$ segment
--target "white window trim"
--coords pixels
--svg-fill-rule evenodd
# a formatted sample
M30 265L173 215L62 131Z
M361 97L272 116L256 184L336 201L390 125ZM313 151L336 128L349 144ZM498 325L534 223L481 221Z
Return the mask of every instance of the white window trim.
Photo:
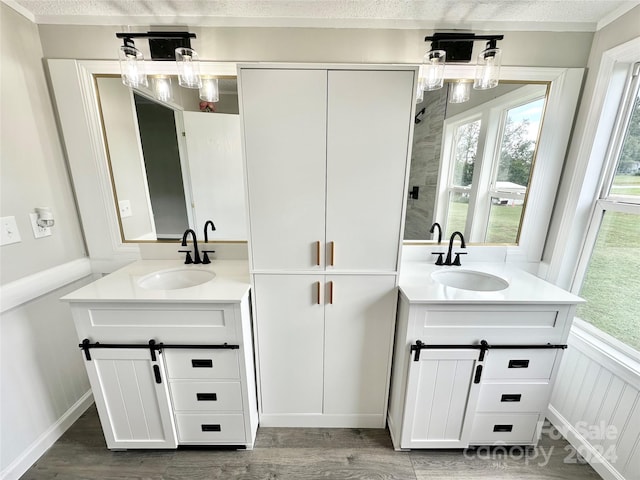
M558 230L549 232L555 239L553 250L545 253L545 261L539 266L543 277L563 288L571 289L577 272L579 260L587 238L587 234L595 206L594 200L602 189L605 179L602 173L609 138L612 134L621 96L628 79L629 65L637 61L637 53L640 49L640 36L604 52L601 60L591 98L583 98L583 102L589 105L588 111L577 120L581 128L581 140L570 147L564 173L565 177L570 179L565 189L566 194L553 222Z
M638 215L640 220L640 199L635 197L616 195L611 195L610 191L616 172L624 138L634 103L640 89L640 58L635 64L626 66L626 76L623 89L618 84L617 114L613 121L609 120L612 130L605 154L602 158L603 167L599 189L599 197L594 202L593 207L583 245L572 280L571 291L578 295L583 284L600 231L605 212L617 212ZM576 317L574 327L578 334L583 331L582 337L610 357L614 357L621 364L633 371L636 375L640 374L640 352L629 345L607 333L591 323ZM634 76L633 80L628 80L630 74Z

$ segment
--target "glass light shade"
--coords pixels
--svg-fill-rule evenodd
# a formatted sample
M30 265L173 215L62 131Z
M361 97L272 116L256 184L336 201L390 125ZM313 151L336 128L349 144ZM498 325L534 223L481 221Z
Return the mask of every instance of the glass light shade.
M199 99L209 102L219 102L219 93L218 78L202 78L202 85L199 90Z
M189 48L182 47L175 50L175 55L178 71L179 85L186 88L200 88L202 85L202 81L199 72L199 58L196 52Z
M141 52L133 46L121 46L120 49L119 59L121 72L122 83L127 86L134 88L143 87L148 87L148 82L144 65L144 58Z
M431 50L424 56L421 68L421 73L424 83L423 89L426 91L430 91L439 89L443 87L444 79L444 70L446 58L446 52L443 50Z
M463 81L458 81L450 84L449 97L449 103L462 103L468 101L470 97L471 83Z
M481 90L495 88L499 82L499 78L501 62L501 50L498 48L489 48L479 54L477 63L473 88Z
M171 101L173 98L172 92L171 77L162 75L164 76L161 76L152 77L153 92L155 97L156 98L161 101Z
M424 79L420 76L418 79L416 95L416 104L421 103L424 99Z

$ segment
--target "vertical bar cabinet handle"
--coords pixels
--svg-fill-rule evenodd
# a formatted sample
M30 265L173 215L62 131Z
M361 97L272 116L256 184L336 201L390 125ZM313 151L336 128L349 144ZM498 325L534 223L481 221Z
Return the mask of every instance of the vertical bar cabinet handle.
M316 302L319 306L321 303L321 282L319 281L317 282L316 283L316 295L317 299Z
M333 281L330 281L329 284L329 304L333 304Z
M335 242L333 241L331 241L331 245L330 262L330 266L334 266L335 247Z
M316 266L320 266L321 247L321 243L322 242L318 241L316 243Z

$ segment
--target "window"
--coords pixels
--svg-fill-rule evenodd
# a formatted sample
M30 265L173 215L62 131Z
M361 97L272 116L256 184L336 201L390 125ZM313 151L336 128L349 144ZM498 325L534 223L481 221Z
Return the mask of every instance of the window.
M447 237L455 231L461 231L470 242L517 244L536 152L536 148L545 104L546 85L534 85L519 86L499 97L445 120L443 159L451 159L449 165L443 166L441 184L446 186L441 192L436 211L436 218L446 218L444 227Z
M612 137L608 155L608 171L600 196L597 200L575 282L581 284L580 295L588 301L578 308L577 316L640 352L640 89L640 63L636 63L632 69L625 95L619 111L616 131Z

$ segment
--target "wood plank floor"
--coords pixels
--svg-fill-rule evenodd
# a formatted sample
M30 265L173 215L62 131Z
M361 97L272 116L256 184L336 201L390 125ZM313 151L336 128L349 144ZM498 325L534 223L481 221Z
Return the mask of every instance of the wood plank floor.
M92 406L21 479L26 480L117 480L175 480L179 479L200 480L398 480L506 479L531 480L568 479L599 479L597 473L587 464L577 462L572 448L559 435L544 435L538 447L526 452L517 447L508 453L502 448L471 451L451 450L447 451L429 450L405 452L394 452L387 430L363 429L318 429L260 428L254 451L197 450L139 451L112 452L106 449L96 410Z

